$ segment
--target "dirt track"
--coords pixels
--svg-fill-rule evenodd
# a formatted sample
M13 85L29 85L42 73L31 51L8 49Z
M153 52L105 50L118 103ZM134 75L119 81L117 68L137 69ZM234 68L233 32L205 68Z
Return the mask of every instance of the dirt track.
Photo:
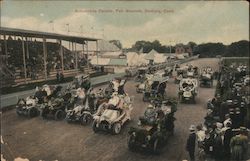
M167 145L160 156L130 152L127 147L127 133L130 126L136 126L139 115L142 115L147 104L142 101L142 94L137 94L135 91L135 85L137 84L130 80L126 85L125 90L131 96L135 96L134 104L134 108L132 112L132 116L133 120L127 124L120 134L116 136L104 133L95 134L92 130L91 126L84 127L77 124L69 124L63 121L44 120L40 117L29 119L17 116L14 109L1 114L2 120L2 137L4 142L2 151L4 159L11 160L18 157L26 158L32 161L44 160L48 161L52 160L65 161L76 161L80 160L87 161L141 161L145 161L150 160L154 161L158 160L167 161L179 161L185 159L189 159L185 150L185 145L188 134L188 129L191 124L195 124L202 123L206 111L205 108L205 102L213 96L215 88L200 88L196 104L178 104L178 110L175 116L177 119L175 123L175 135L169 140ZM189 63L200 67L209 65L218 69L218 59L200 59ZM168 84L167 93L171 96L177 96L177 85L174 84L172 78Z

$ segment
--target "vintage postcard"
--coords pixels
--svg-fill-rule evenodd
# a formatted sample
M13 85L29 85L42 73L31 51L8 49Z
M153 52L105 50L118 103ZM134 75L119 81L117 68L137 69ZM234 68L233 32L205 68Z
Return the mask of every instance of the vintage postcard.
M1 131L1 161L206 161L244 161L250 159L250 127L249 24L249 1L110 1L56 0L0 0L0 45Z

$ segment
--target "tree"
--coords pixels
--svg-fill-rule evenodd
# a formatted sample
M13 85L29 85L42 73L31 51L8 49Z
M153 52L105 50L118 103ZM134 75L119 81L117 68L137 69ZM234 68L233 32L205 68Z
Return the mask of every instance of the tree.
M249 57L249 41L243 40L241 41L235 42L231 44L228 46L226 51L225 54L222 55L228 57L231 56L235 56L239 57L243 56L245 57Z
M196 55L200 54L200 57L216 57L217 55L228 56L240 56L238 57L245 56L249 56L249 41L244 40L240 40L242 41L234 42L227 46L222 43L208 43L198 44L198 46L195 42L189 41L185 48L189 49L185 52L189 52L192 56L192 54ZM161 41L156 40L152 42L148 41L140 40L135 43L129 50L130 51L140 51L143 47L143 52L146 53L150 52L153 49L160 53L167 53L170 51L170 47L167 45L163 45L159 42ZM175 52L175 46L171 46L172 53Z
M120 49L122 49L122 45L120 41L121 40L110 40L109 42L115 45Z
M200 54L200 57L215 57L216 55L220 55L224 54L226 50L226 46L221 43L206 43L198 45L194 52L195 56L196 54Z

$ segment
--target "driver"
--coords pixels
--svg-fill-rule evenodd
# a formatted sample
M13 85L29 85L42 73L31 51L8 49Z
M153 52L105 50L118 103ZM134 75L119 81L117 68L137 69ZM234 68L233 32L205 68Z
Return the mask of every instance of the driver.
M84 89L80 88L78 88L76 92L76 95L79 97L77 98L84 99L86 95L85 94Z
M49 96L53 93L52 92L49 86L49 85L44 85L43 88L44 92L45 90L47 94L47 96Z
M30 105L34 106L36 104L36 100L33 98L31 97L33 96L28 96L26 99L26 105Z
M112 80L109 86L110 89L108 90L112 90L109 92L113 91L111 92L117 92L118 90L118 89L120 82L119 81L114 79L115 80Z
M113 105L111 106L117 107L118 103L119 105L120 99L118 96L118 93L116 92L115 91L112 95L111 99L108 101L108 105Z
M121 80L118 88L118 94L123 95L125 94L124 87L124 86L126 82L126 80Z
M85 89L87 91L91 88L91 84L90 80L89 75L85 78L83 78L81 85L81 87Z

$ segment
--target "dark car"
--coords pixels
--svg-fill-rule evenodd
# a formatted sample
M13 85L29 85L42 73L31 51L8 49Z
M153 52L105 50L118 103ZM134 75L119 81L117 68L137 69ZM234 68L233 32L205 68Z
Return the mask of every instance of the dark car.
M144 114L144 116L140 117L139 120L138 127L131 127L129 131L128 146L131 151L142 150L149 151L147 152L159 153L166 144L167 141L170 136L173 135L174 129L174 114L176 110L176 103L167 101L168 102L162 102L159 104L155 104L154 106L150 105L146 110Z

